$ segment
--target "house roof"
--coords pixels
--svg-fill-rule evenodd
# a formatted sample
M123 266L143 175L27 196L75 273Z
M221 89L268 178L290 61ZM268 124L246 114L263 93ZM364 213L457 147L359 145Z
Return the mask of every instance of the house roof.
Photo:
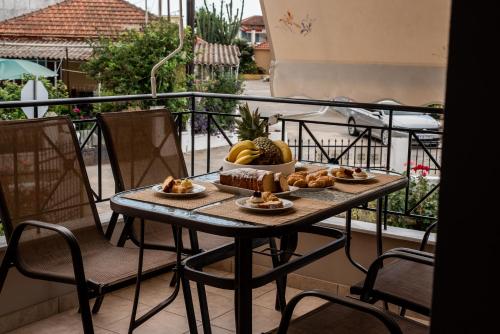
M241 23L242 26L262 26L266 25L264 23L263 16L261 15L253 15L255 16L251 16L242 20Z
M261 50L268 50L270 49L270 45L269 41L264 41L266 42L263 42L254 46L254 49Z
M127 29L142 27L144 23L145 11L123 0L66 0L36 11L0 22L0 39L17 39L21 38L35 40L50 40L65 39L82 40L101 36L112 37Z
M240 54L239 48L235 45L226 45L210 43L205 42L201 39L197 39L194 49L194 64L197 65L225 66L238 66L240 62L239 58Z
M6 58L29 59L38 59L59 60L68 58L70 60L86 60L90 58L92 54L92 48L86 43L82 41L53 41L23 40L18 40L0 41L0 57Z

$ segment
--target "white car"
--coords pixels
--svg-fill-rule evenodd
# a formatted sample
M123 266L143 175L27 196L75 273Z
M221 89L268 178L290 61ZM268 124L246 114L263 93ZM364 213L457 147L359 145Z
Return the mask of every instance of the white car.
M356 136L365 129L361 127L356 127L359 125L382 127L388 128L389 124L389 110L342 107L335 107L336 110L347 117L349 126L348 131L351 136ZM417 130L427 130L440 131L440 123L432 117L423 113L399 111L393 111L393 119L392 123L394 127ZM432 133L418 133L417 131L416 135L424 144L434 146L439 144L441 135ZM384 146L388 144L388 129L372 129L372 137L379 139ZM395 105L401 105L399 102L388 99L377 101L378 104ZM338 97L333 101L350 102L354 102L347 97ZM394 131L393 134L407 136L408 132L402 132Z

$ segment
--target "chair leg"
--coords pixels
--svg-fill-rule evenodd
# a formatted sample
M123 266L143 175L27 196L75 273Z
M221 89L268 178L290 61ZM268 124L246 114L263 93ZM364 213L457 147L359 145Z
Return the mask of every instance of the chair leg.
M178 272L174 271L171 279L169 285L170 287L174 287L176 284ZM176 239L178 238L177 233L176 227L173 225L172 224L173 237L174 241L174 245L177 247L178 240ZM181 232L181 236L182 238L182 234Z
M84 334L93 334L94 332L93 328L92 317L90 308L89 303L87 291L87 287L85 286L82 287L81 284L77 284L78 297L80 314L81 314L81 318L83 326Z
M277 291L275 305L275 310L279 311L284 312L286 305L286 296L285 298L286 290L286 282L280 278L276 280ZM269 238L269 242L272 254L271 255L273 266L275 269L280 263L276 243L274 238Z
M14 251L14 247L10 244L9 244L3 258L2 262L0 266L0 294L1 292L4 284L9 270L12 263L15 252Z
M406 312L406 308L405 307L401 307L400 314L401 317L405 317Z
M140 243L138 263L138 267L134 297L131 315L129 325L128 333L131 334L136 327L136 317L139 300L140 296L140 292L142 276L143 265L144 251L144 221L145 220L141 219L140 224Z
M184 278L182 274L181 280L183 292L184 299L185 303L189 329L190 334L196 334L198 333L196 319L192 297L189 281L185 278Z
M109 240L111 240L112 235L116 226L117 221L119 216L119 214L115 212L113 212L111 217L107 228L105 233L105 237Z
M211 328L209 312L208 308L208 304L205 287L203 283L197 283L198 296L199 300L203 329L205 334L211 334ZM188 230L189 234L191 250L195 253L197 253L200 251L199 244L197 236L197 232L192 230Z
M132 217L125 217L123 230L122 231L118 241L117 244L118 247L123 247L126 241L129 237L131 233L133 228L133 224L134 218Z
M97 314L99 311L102 305L103 299L104 299L104 295L100 295L96 297L95 302L92 308L92 314Z

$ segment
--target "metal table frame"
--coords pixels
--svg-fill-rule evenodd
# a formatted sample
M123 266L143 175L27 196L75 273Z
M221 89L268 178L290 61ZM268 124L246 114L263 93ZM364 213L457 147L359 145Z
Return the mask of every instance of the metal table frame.
M351 209L377 199L377 254L382 254L382 231L383 197L393 192L404 188L408 181L405 177L385 185L359 194L353 194L350 198L331 207L314 213L303 218L275 226L258 225L206 215L194 210L186 210L128 199L122 196L145 188L131 190L116 194L110 201L112 210L116 213L141 219L141 248L142 250L144 220L169 223L175 226L179 235L182 228L235 238L235 242L211 251L192 256L182 262L180 254L183 245L178 244L179 250L176 268L179 274L174 294L147 314L147 318L141 318L139 325L156 313L170 303L177 294L181 280L185 297L187 312L191 333L198 333L188 280L196 281L200 286L208 285L225 289L235 289L235 305L237 333L252 333L252 289L264 285L304 266L345 246L346 253L350 261L359 269L365 271L366 269L352 259L350 252L351 222ZM279 264L262 276L252 277L252 254L256 242L268 242L269 238L284 237L285 244ZM297 244L295 235L300 232L320 234L334 238L334 240L321 247L290 261L291 256ZM203 272L201 267L234 255L235 257L235 279L217 277ZM346 224L346 236L339 230L318 225L322 220L347 211ZM206 300L201 304L204 332L211 333ZM138 302L142 264L140 258L134 305ZM132 325L128 332L133 331Z

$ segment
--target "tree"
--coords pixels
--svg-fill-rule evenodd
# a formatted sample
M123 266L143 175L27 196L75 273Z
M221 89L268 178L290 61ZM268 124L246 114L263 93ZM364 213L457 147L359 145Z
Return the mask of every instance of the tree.
M204 40L210 43L216 43L228 45L233 43L238 33L241 23L244 6L244 0L242 2L241 8L237 8L235 13L233 13L233 1L231 0L226 4L224 0L221 0L219 9L217 9L214 3L210 9L205 0L204 5L196 14L196 18L197 34ZM225 16L224 13L224 7L225 9Z
M237 39L234 43L238 46L240 53L240 61L239 72L245 74L257 74L263 72L257 65L254 59L254 50L250 44L245 40L241 39Z
M143 31L129 30L120 35L117 39L101 38L93 46L93 55L89 61L82 66L83 70L92 78L101 83L104 95L120 95L149 93L151 91L150 72L154 65L171 52L177 48L179 43L178 34L178 25L163 19L159 19L152 22L145 27ZM157 92L164 92L185 91L187 78L185 72L185 65L192 60L192 35L187 28L185 34L184 49L162 66L157 75ZM180 99L172 99L161 103L166 105L172 111L176 111L185 106L185 101ZM129 102L126 106L138 106L142 108L154 105L154 101ZM121 109L124 105L114 106L114 109Z

